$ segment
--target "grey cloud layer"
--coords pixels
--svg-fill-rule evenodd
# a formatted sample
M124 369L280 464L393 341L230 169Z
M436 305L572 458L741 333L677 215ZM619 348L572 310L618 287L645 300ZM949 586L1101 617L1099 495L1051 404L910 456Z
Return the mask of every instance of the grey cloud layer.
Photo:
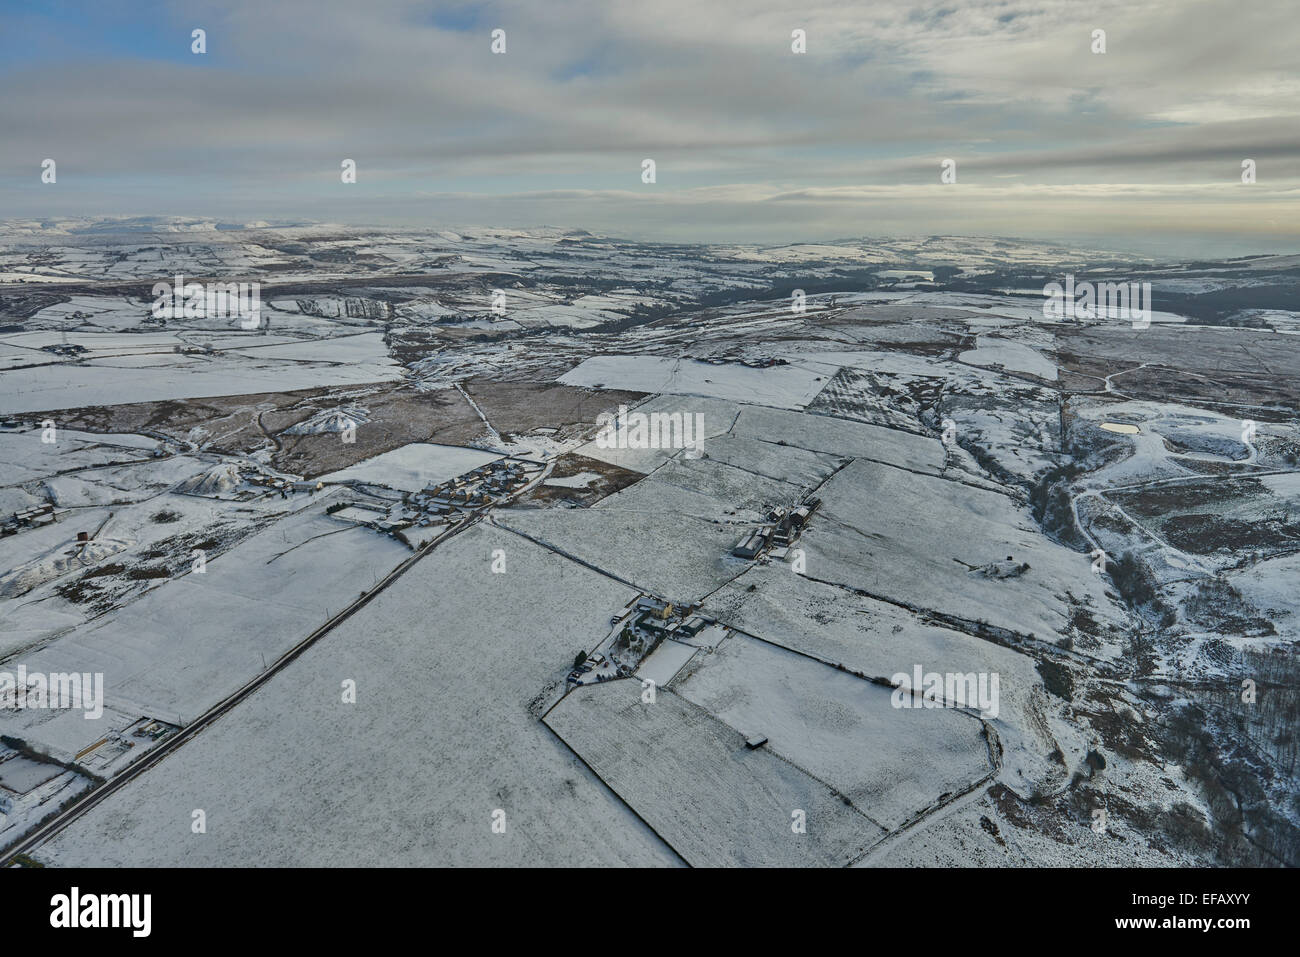
M11 68L0 105L0 201L15 214L78 213L88 204L134 203L152 191L156 206L85 211L209 213L211 203L247 204L235 213L259 218L275 207L305 218L421 219L453 211L460 222L498 217L596 227L636 210L645 229L668 238L691 238L690 226L742 232L768 221L775 196L795 229L850 234L857 217L823 209L817 189L840 189L839 200L889 205L892 218L943 225L945 198L900 188L896 195L852 194L851 188L937 184L940 158L955 157L968 208L948 210L947 220L965 222L989 203L1006 207L988 219L1033 235L1042 216L1077 215L1083 187L1101 186L1085 219L1104 221L1133 184L1179 187L1198 228L1224 235L1261 229L1240 198L1206 186L1237 183L1242 157L1260 162L1259 192L1290 212L1300 175L1294 10L1290 0L1078 4L1059 0L952 3L587 2L442 5L408 2L243 2L169 4L166 14L184 48L192 25L205 27L212 59L170 61L83 56ZM344 156L357 159L361 176L352 194L339 194L338 163ZM38 162L48 155L60 160L60 184L41 191ZM640 160L648 155L659 163L659 183L640 185ZM1058 189L1020 197L996 192L1010 182ZM489 30L507 29L508 54L489 53ZM807 29L809 53L790 54L790 30ZM1089 53L1092 29L1107 30L1107 55ZM445 21L474 24L465 31L434 27L433 10ZM709 189L733 187L725 201ZM123 18L142 15L123 3Z

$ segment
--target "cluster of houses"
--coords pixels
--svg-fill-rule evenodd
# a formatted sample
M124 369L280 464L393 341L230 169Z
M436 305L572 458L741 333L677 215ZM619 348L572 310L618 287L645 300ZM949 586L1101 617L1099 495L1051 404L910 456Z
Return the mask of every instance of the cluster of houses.
M75 764L93 774L107 775L110 767L116 764L138 746L146 749L167 735L179 730L180 725L146 716L138 718L129 726L120 730L111 730L72 753L59 749L51 749L49 756L56 761Z
M5 521L0 527L0 535L12 535L25 528L36 528L55 523L57 520L54 505L49 503L42 503L14 512L11 518Z
M630 675L635 669L635 662L642 654L667 637L688 643L715 620L694 614L696 606L680 608L665 600L649 596L640 596L628 610L611 619L612 634L588 657L572 669L567 678L568 684L585 684ZM618 654L625 651L628 661L619 660Z
M343 502L330 506L326 511L340 519L366 525L386 534L391 534L416 547L413 539L406 534L408 529L455 521L466 514L492 504L500 498L523 489L545 465L525 460L504 459L487 464L442 483L405 495L400 504L373 504L362 501Z
M712 365L724 365L736 363L752 368L760 369L789 364L788 360L776 357L767 356L752 358L733 358L713 355L701 357L697 360ZM694 358L688 354L686 358Z
M72 343L57 343L42 347L43 350L67 358L78 358L86 354L88 351L83 345Z
M781 558L798 537L802 530L821 503L820 499L813 497L794 508L776 507L769 512L765 524L747 534L732 550L732 555L749 560L755 559L768 550L776 557Z
M291 492L314 492L321 491L324 487L322 482L315 480L294 480L275 475L253 468L240 467L239 471L241 479L250 486L280 493L281 497L286 497Z
M440 517L451 516L461 512L476 509L489 504L492 499L485 491L475 487L454 485L459 480L452 480L441 485L430 487L410 495L408 501L413 507Z
M642 595L633 606L633 613L626 629L630 635L652 640L671 636L680 639L694 638L708 623L706 619L692 614L690 609L683 610L675 608L669 601Z
M503 459L492 462L444 482L408 496L407 503L422 511L442 518L489 505L498 498L512 494L524 488L532 479L533 475L544 467L541 463L515 459Z

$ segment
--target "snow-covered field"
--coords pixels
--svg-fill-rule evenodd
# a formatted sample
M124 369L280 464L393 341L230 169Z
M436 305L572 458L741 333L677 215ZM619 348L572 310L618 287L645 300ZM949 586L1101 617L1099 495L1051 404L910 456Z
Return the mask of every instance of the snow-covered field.
M203 545L210 559L292 506L289 502L268 499L239 503L166 492L130 505L80 507L67 510L53 523L0 538L0 567L16 570L44 566L50 574L37 573L31 591L22 591L0 605L0 657L29 650L137 597L191 568L193 548ZM77 534L94 535L94 544L110 542L127 544L104 561L95 561L96 551L77 544ZM48 559L77 558L57 568Z
M688 396L698 396L769 405L781 408L802 408L812 401L825 385L826 379L818 370L791 365L757 369L744 366L714 365L697 361L649 356L606 356L590 357L558 380L566 384Z
M822 416L790 413L772 409L746 407L737 419L733 434L817 451L830 455L868 459L919 471L934 473L943 468L944 450L936 435L932 438L867 424Z
M986 367L999 367L1009 372L1021 372L1052 382L1058 377L1055 363L1045 358L1037 351L1022 343L987 335L978 337L976 348L962 353L957 357L959 361Z
M166 356L164 364L145 368L133 367L129 375L113 364L61 364L10 370L0 377L0 415L135 402L234 395L313 388L326 385L341 386L400 379L402 371L384 358L358 363L327 361L311 363L290 359L254 359L220 356L204 362L187 355Z
M707 449L710 439L728 433L732 428L741 406L735 402L692 396L659 395L629 406L629 411L649 416L655 414L668 415L692 416L691 423L703 423L702 433L696 432L693 437L701 440L700 445ZM670 448L619 448L615 446L604 448L595 439L577 448L578 454L637 472L650 473L667 460L678 455L681 450ZM618 383L609 383L609 388L623 388Z
M888 682L897 673L911 674L915 664L927 671L999 675L999 715L988 718L1003 747L1004 778L1020 789L1057 779L1062 770L1046 757L1059 746L1075 766L1085 757L1064 726L1048 726L1043 715L1051 706L1031 658L999 645L924 620L916 614L892 604L799 576L784 562L756 566L709 597L703 610L763 640L869 678Z
M679 859L528 711L529 702L570 663L579 637L606 628L609 615L633 597L629 590L484 524L439 547L369 605L366 615L352 618L201 736L74 824L41 850L40 858L62 865L211 866L237 861L267 865L340 866L487 866L670 865ZM190 809L208 809L208 834L191 834ZM490 573L491 551L506 549L507 574ZM356 680L356 704L342 702L341 682ZM493 812L504 811L505 833L493 833Z
M11 486L62 473L85 474L84 470L148 460L152 449L158 447L158 440L140 436L92 435L71 430L61 430L55 422L52 433L44 426L23 431L0 431L0 484Z
M1119 625L1123 618L1085 554L1068 550L1044 537L1025 510L1004 495L859 459L832 478L820 492L824 505L804 537L808 577L850 586L909 605L1052 642L1068 627L1071 598L1087 605L1099 620ZM1005 560L1029 565L1023 574L1008 578L984 577L976 569Z
M742 567L728 554L740 536L736 530L672 512L631 510L613 506L582 510L507 509L496 513L496 523L584 562L591 563L641 588L683 604L698 599L736 574Z
M802 866L847 864L884 834L882 829L865 815L847 805L831 788L764 748L747 750L744 736L672 692L660 689L653 704L642 704L640 682L614 681L578 689L566 697L544 720L573 749L692 866ZM796 812L802 812L807 832L795 832Z
M392 539L362 528L341 528L318 508L310 508L285 518L231 550L206 562L202 574L183 566L181 575L150 591L115 614L83 626L20 656L29 671L48 673L72 671L103 673L106 703L122 712L184 724L232 693L410 554ZM57 713L32 711L0 719L0 726L33 743L43 746L42 723ZM102 736L104 730L94 721L83 721L82 738L64 759Z
M735 634L722 643L715 652L694 661L671 689L747 737L758 733L769 739L765 746L846 795L862 813L891 831L946 795L968 788L993 770L980 720L955 708L905 709L892 707L890 691L796 653Z
M699 650L690 645L669 639L664 641L649 655L644 659L636 672L636 677L642 681L652 681L657 686L662 687L668 685L672 680Z
M424 443L412 443L374 457L343 470L319 477L323 483L357 483L379 485L410 492L418 491L428 486L434 486L500 458L498 454L465 448Z

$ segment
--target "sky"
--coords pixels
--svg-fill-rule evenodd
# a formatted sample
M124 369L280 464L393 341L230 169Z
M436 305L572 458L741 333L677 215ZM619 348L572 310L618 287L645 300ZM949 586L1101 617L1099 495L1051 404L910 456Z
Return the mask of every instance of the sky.
M0 2L0 219L153 215L428 227L553 225L648 240L779 243L879 235L989 235L1040 238L1170 255L1230 255L1300 249L1300 22L1294 0L840 2L745 0L557 0L471 3L314 0ZM356 183L341 182L344 159L356 161ZM45 158L56 160L56 182L40 179ZM205 30L206 53L192 52L194 29ZM806 53L792 51L794 30L805 31ZM504 30L505 53L493 53L493 30ZM1244 160L1254 160L1255 183L1242 183ZM955 182L942 182L944 160L955 162ZM655 182L642 181L645 159L655 161Z

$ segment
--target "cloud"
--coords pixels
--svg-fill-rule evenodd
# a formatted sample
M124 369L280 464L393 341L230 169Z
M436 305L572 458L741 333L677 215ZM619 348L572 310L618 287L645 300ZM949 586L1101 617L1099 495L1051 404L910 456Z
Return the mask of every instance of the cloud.
M1298 33L1289 0L1158 2L976 0L957 4L660 0L654 4L574 0L562 4L309 0L200 0L145 6L112 0L79 14L3 13L6 95L0 102L0 194L12 215L180 212L211 215L221 202L259 218L286 213L296 218L426 221L453 206L467 222L535 210L562 225L597 226L634 208L691 211L676 221L649 215L645 227L674 239L760 228L778 205L801 232L850 225L821 208L827 202L887 204L905 224L909 202L919 223L938 220L939 203L968 204L949 218L968 224L1038 226L1030 201L1113 203L1143 185L1143 201L1164 203L1168 186L1218 235L1276 235L1242 211L1240 161L1252 157L1260 168L1253 201L1284 202L1276 189L1300 182L1297 81L1291 66ZM937 196L938 162L957 159L959 188ZM1006 194L1007 211L987 207L1005 181L1053 190ZM60 161L58 185L40 184L39 163L47 155ZM188 54L191 28L207 29L209 54ZM358 162L358 183L341 185L338 165L345 156ZM648 156L658 163L658 183L642 186L639 165ZM506 29L507 54L492 55L489 33ZM807 54L789 50L794 28L808 32ZM1119 239L1143 224L1111 214ZM1106 30L1106 54L1089 52L1095 29Z

